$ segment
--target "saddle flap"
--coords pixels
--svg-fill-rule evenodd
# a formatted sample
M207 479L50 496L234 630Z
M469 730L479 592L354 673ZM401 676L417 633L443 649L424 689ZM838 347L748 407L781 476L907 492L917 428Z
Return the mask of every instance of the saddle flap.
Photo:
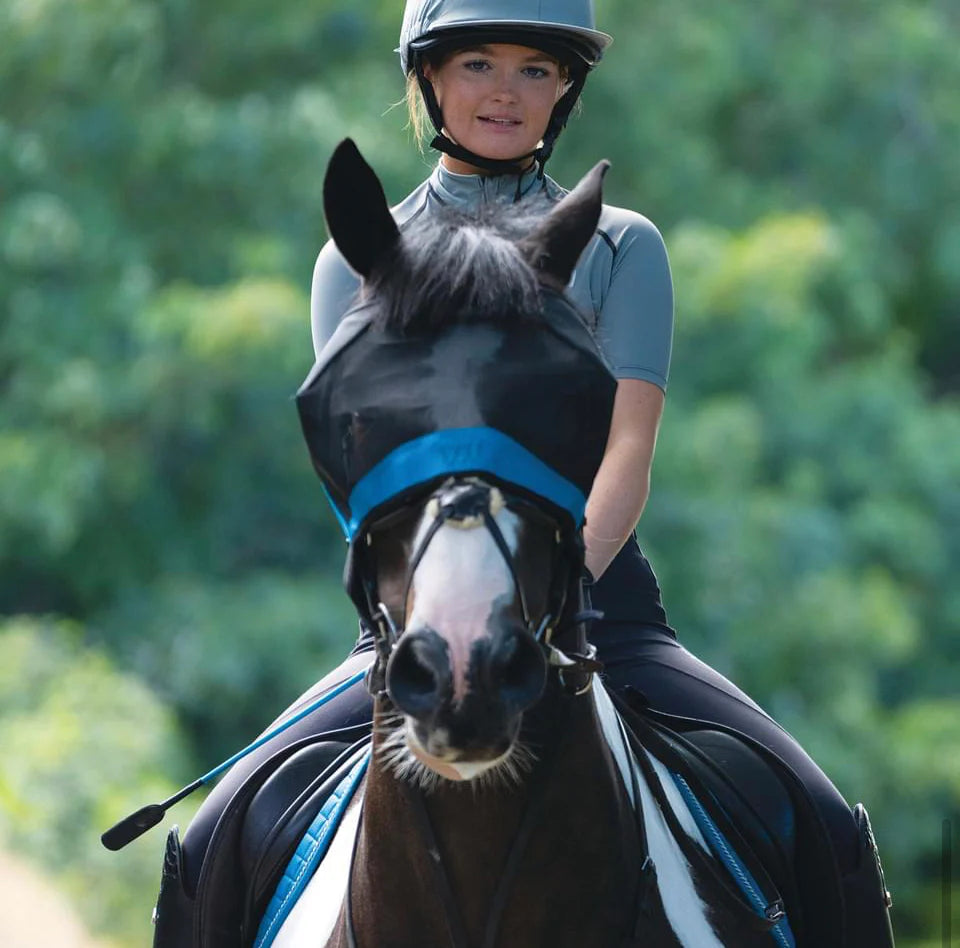
M256 768L234 794L223 811L208 844L196 889L196 906L194 915L192 944L206 948L235 948L239 944L245 944L245 935L249 935L249 928L245 921L245 894L247 890L240 853L243 827L249 804L267 780L291 757L302 749L327 741L354 741L368 738L369 728L353 727L305 738L277 751Z
M367 744L365 739L357 744L327 743L305 748L283 764L261 788L249 804L241 832L241 856L246 895L244 917L248 923L245 928L257 925L295 850L320 809L355 763L358 744Z
M816 806L799 777L773 751L744 734L723 725L665 713L631 704L624 709L632 725L635 721L643 742L668 756L668 766L676 765L706 792L705 804L712 807L711 814L727 820L725 807L735 815L736 829L754 850L791 907L790 920L798 940L827 948L841 945L844 914L842 887L828 831ZM737 777L728 780L727 767Z
M775 879L790 878L796 830L794 810L788 793L771 769L756 753L731 735L711 729L689 732L684 735L686 746L673 738L674 747L696 776L703 787L754 851L761 862ZM692 754L688 745L693 745L700 753Z
M166 843L159 896L153 913L154 935L153 944L158 948L168 945L190 946L193 901L185 887L185 875L178 826L173 826L169 831Z
M267 885L262 877L271 875L271 867L277 862L285 863L289 856L285 848L289 832L300 836L305 828L301 814L304 806L330 779L331 772L337 773L350 744L330 741L305 747L288 759L267 779L248 804L240 835L240 858L250 897L255 902L259 902Z

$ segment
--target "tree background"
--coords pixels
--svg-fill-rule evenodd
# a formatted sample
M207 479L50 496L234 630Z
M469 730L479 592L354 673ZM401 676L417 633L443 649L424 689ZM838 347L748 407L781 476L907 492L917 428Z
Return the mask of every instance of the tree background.
M0 5L0 739L0 843L25 854L75 897L91 928L118 946L146 945L163 841L157 831L115 856L99 848L98 833L132 808L162 797L231 753L342 656L356 628L338 580L344 547L307 461L290 397L312 363L307 296L313 259L324 239L320 189L326 160L339 138L354 136L398 201L430 170L406 131L395 48L401 4L334 0L10 0ZM953 0L845 0L841 3L598 0L599 24L617 37L551 163L551 174L570 185L601 156L613 160L606 200L645 212L666 234L677 291L677 329L670 391L641 540L659 573L671 619L688 646L743 686L802 741L851 801L865 800L875 821L903 944L940 945L940 839L945 818L960 835L960 287L960 9Z

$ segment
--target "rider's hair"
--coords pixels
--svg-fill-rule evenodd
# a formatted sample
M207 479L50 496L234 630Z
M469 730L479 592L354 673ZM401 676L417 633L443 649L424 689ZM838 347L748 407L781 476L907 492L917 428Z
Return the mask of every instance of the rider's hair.
M428 145L432 126L427 110L420 91L418 79L414 73L410 73L406 79L405 97L408 114L408 127L412 130L419 149L422 153Z

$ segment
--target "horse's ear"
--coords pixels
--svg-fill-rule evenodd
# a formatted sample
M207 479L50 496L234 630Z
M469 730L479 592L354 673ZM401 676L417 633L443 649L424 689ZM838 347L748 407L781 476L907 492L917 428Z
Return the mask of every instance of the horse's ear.
M381 183L352 140L346 137L335 149L328 164L323 187L324 208L328 231L346 261L365 280L377 264L398 241L399 231L389 209Z
M569 194L560 201L557 205L519 245L528 262L549 279L558 281L561 287L568 284L579 257L596 231L602 207L602 180L611 163L604 159L592 168Z

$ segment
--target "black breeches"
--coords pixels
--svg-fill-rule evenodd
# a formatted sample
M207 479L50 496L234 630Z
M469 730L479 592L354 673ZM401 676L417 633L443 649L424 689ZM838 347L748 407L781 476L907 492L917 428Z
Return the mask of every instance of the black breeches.
M595 624L591 637L605 666L604 678L615 691L630 688L643 694L653 709L717 724L742 732L773 751L794 771L815 802L832 839L841 875L854 867L858 858L857 830L850 808L832 783L796 741L743 692L681 646L666 623L652 571L634 543L629 543L594 588L594 606L603 610L608 618ZM211 792L187 830L183 840L188 888L195 889L206 848L220 814L234 792L257 766L282 747L311 735L368 722L371 715L371 701L361 681L237 764ZM285 718L323 690L345 679L368 663L370 642L362 639L346 661L284 713Z
M300 740L319 734L370 722L372 715L372 701L361 679L326 705L322 706L234 765L219 781L205 800L191 822L182 840L185 884L191 895L195 894L205 853L219 818L233 795L259 766L279 750ZM285 718L289 717L324 691L344 681L367 666L372 656L366 643L358 643L358 648L337 668L332 671L301 697L264 731L268 730Z
M620 691L629 688L641 693L654 710L717 724L739 731L771 750L793 770L815 803L831 838L841 875L856 867L859 856L857 829L849 806L830 780L794 739L750 698L728 680L681 646L672 634L661 628L601 622L591 637L605 666L604 678L611 690Z

